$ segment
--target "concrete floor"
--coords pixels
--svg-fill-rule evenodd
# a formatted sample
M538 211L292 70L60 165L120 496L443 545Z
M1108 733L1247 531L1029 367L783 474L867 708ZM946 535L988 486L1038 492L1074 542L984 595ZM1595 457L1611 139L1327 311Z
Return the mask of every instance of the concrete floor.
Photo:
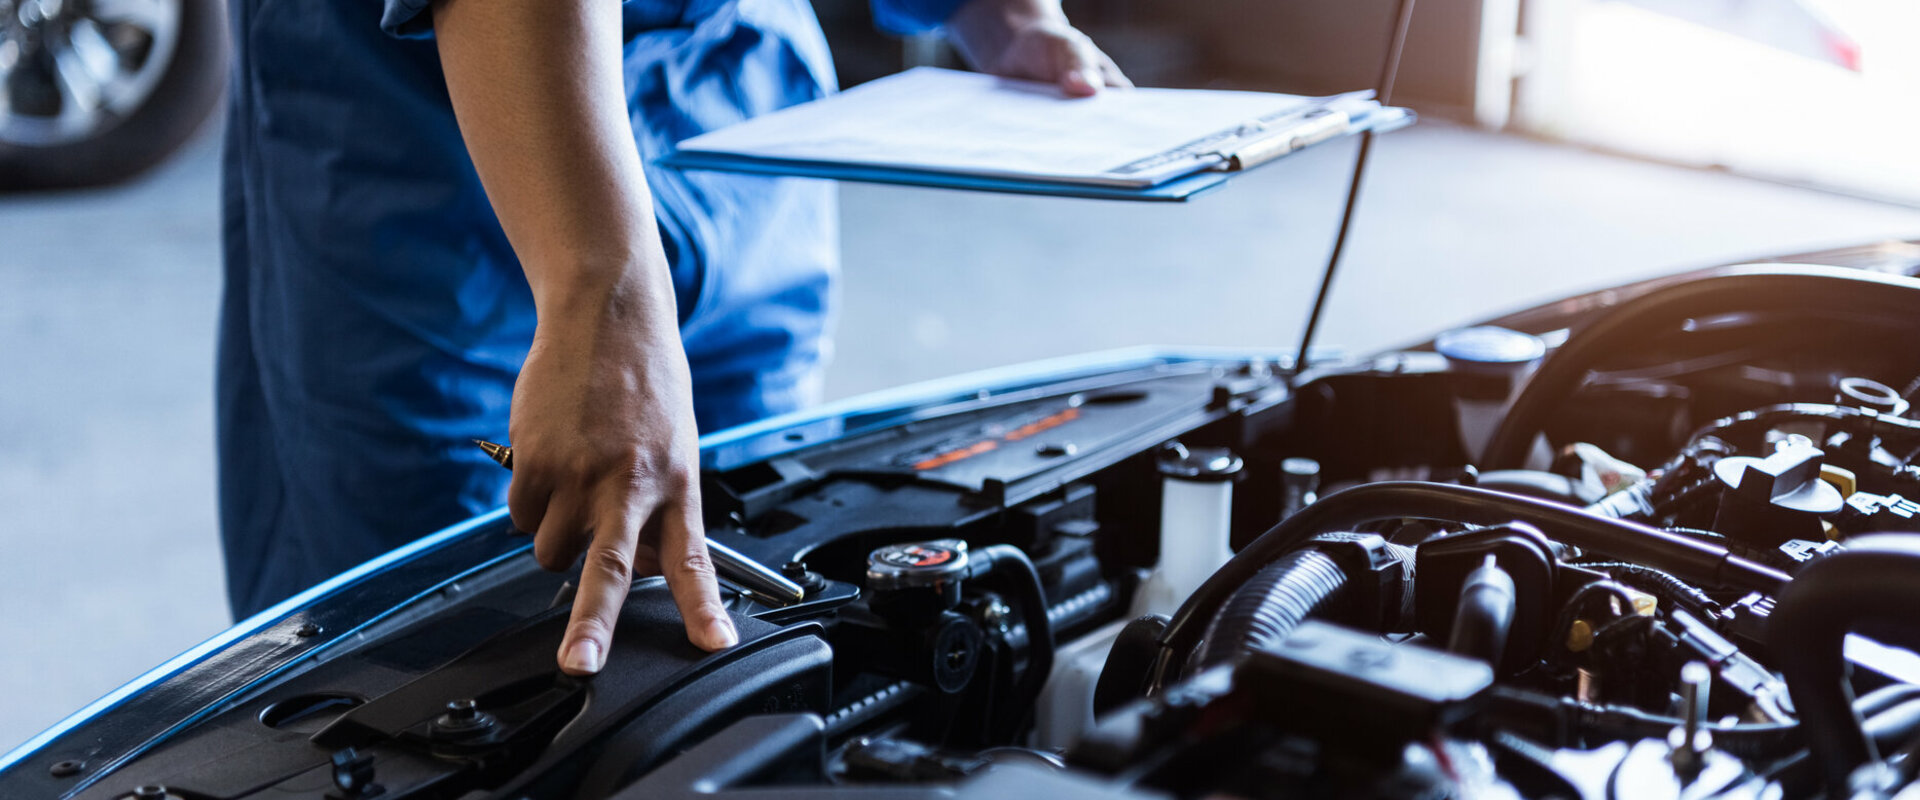
M0 750L225 626L212 488L211 352L219 278L215 209L217 155L206 141L184 157L131 187L62 195L0 198L0 510L0 688ZM846 277L839 356L828 385L836 397L997 364L1132 344L1285 344L1295 340L1334 225L1352 147L1340 144L1297 156L1186 206L1166 207L856 186L842 190ZM1895 236L1920 237L1920 211L1432 124L1383 138L1348 261L1322 341L1359 351L1410 341L1449 325L1585 289L1686 267Z

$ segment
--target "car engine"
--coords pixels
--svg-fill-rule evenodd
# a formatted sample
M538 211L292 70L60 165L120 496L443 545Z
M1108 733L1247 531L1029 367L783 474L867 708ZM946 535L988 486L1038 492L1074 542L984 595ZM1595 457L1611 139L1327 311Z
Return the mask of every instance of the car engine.
M183 800L258 798L1233 798L1752 798L1920 797L1920 534L1920 418L1909 414L1920 385L1920 281L1837 255L1826 266L1760 265L1720 268L1578 296L1378 355L1301 366L1258 352L1141 353L1057 362L745 427L703 443L707 535L799 588L798 600L723 571L742 643L710 655L688 645L661 580L637 581L602 675L571 679L552 663L574 584L537 568L502 512L475 519L317 588L182 656L0 760L0 796Z

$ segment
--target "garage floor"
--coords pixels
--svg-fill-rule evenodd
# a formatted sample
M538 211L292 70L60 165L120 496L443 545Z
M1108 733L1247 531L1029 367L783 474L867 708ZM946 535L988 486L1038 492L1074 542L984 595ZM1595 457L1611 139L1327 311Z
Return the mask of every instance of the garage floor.
M0 751L226 625L213 510L211 370L218 277L215 150L210 140L153 176L127 188L62 195L0 198L0 519L0 686L11 690L0 710ZM1163 207L856 186L842 190L846 279L839 356L828 386L837 397L993 365L1130 344L1285 344L1295 340L1332 231L1352 149L1342 144L1295 157L1184 207ZM1686 267L1897 236L1920 237L1920 211L1713 174L1660 166L1438 124L1427 124L1384 138L1323 342L1359 350L1412 341L1447 325L1585 289Z

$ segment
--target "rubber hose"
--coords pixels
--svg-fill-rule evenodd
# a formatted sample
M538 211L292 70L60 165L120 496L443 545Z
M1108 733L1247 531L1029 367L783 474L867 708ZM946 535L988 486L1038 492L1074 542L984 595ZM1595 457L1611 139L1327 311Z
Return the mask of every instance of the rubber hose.
M1027 554L1018 547L1001 544L987 547L976 552L975 558L986 563L986 579L997 579L1014 595L1020 607L1028 644L1027 663L1017 686L1021 712L1012 719L1011 730L1003 731L1009 738L1018 734L1037 707L1040 695L1053 668L1056 646L1051 620L1048 614L1049 607L1040 575Z
M1565 476L1550 472L1531 470L1494 470L1481 472L1473 483L1475 487L1553 501L1576 506L1584 506L1588 503L1579 497L1575 481Z
M1212 619L1195 659L1199 667L1209 667L1235 659L1244 654L1284 640L1302 621L1338 601L1349 577L1334 558L1316 549L1301 549L1289 553L1263 568L1233 594Z
M1769 620L1768 645L1784 678L1831 796L1845 796L1851 772L1875 756L1854 708L1844 649L1845 636L1855 628L1871 622L1912 623L1920 606L1920 535L1875 535L1852 538L1845 549L1805 565L1781 594Z
M1523 467L1534 438L1546 420L1578 387L1587 373L1604 359L1670 333L1688 319L1746 312L1798 312L1825 307L1844 309L1852 318L1875 316L1907 320L1920 319L1920 280L1853 269L1799 265L1769 265L1732 268L1721 274L1667 285L1625 302L1579 330L1542 364L1518 395L1488 444L1483 469L1509 469Z
M1512 577L1497 565L1493 556L1488 556L1485 563L1468 574L1462 585L1447 647L1450 652L1484 661L1497 669L1501 663L1517 608L1515 587Z
M1231 595L1267 565L1322 532L1352 529L1369 523L1408 517L1480 525L1498 525L1516 521L1536 525L1553 539L1613 558L1647 564L1698 584L1775 594L1790 578L1785 573L1730 553L1727 549L1635 523L1613 519L1554 503L1463 486L1420 482L1381 482L1353 487L1325 496L1251 541L1200 586L1175 613L1160 636L1162 649L1150 688L1161 686L1177 674L1186 656L1194 651L1208 624Z

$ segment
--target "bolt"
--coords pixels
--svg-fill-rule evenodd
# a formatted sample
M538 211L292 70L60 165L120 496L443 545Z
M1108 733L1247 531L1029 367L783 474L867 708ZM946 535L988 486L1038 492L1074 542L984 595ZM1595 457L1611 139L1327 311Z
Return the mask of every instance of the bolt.
M1012 612L1012 608L996 598L991 600L981 611L981 619L986 625L1004 628Z
M449 702L446 707L447 717L451 720L458 722L470 722L478 718L477 703L471 699L462 699Z
M353 748L348 747L333 753L330 759L334 784L349 797L358 797L372 793L375 769L373 756L360 754Z
M781 568L782 575L790 579L798 580L804 577L808 573L808 568L805 562L801 561L788 561Z
M461 738L482 734L492 728L496 721L493 716L480 711L476 701L472 699L461 699L447 702L444 714L433 721L433 735Z
M171 796L166 786L155 784L137 786L131 795L134 800L168 800Z
M1701 730L1706 716L1711 683L1711 671L1703 662L1693 661L1683 666L1680 675L1683 725L1669 732L1669 743L1671 747L1670 761L1677 775L1690 782L1699 773L1705 753L1711 746L1710 734Z
M82 771L84 767L84 762L77 760L62 760L50 766L49 773L52 777L59 778L69 777Z

